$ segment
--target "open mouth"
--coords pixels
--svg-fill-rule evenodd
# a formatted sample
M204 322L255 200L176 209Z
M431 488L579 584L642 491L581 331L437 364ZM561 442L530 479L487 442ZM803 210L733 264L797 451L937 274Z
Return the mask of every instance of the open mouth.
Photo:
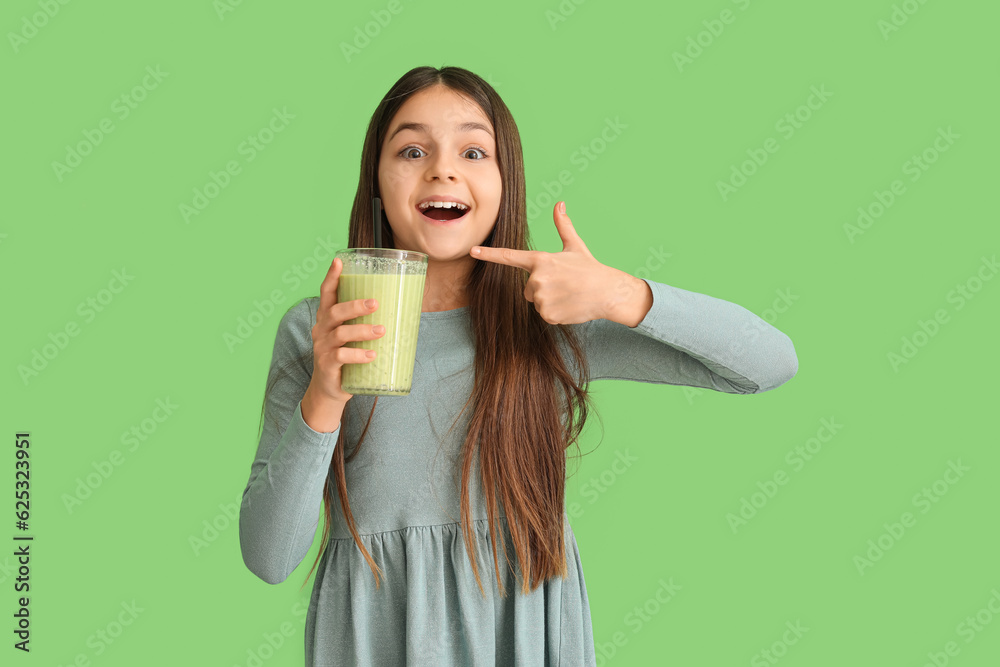
M469 208L460 209L458 206L444 207L429 206L423 209L418 204L417 209L424 217L434 221L440 222L453 221L461 218L469 212Z

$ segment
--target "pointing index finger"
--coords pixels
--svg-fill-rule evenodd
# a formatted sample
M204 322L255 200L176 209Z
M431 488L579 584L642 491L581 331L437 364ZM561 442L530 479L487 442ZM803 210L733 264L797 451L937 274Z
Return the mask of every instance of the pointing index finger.
M523 250L519 250L507 248L499 248L478 246L474 246L471 251L473 257L482 260L514 266L530 271L534 269L537 251Z

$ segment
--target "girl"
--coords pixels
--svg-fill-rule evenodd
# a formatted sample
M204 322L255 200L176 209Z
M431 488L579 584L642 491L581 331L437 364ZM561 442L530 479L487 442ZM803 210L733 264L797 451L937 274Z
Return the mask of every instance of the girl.
M267 583L280 584L301 563L313 542L322 498L325 520L315 579L305 627L306 665L596 665L590 613L579 551L564 508L567 448L576 443L587 416L589 380L610 379L699 387L736 394L762 393L795 376L798 361L790 338L737 304L633 276L596 261L559 203L553 213L564 250L554 253L530 250L521 146L515 121L495 90L477 75L458 67L417 67L398 79L374 112L364 142L359 183L350 219L348 247L373 247L372 199L383 200L382 245L429 255L411 395L385 398L344 393L340 381L343 364L372 362L364 350L343 344L380 337L379 327L343 323L378 309L373 299L336 302L341 262L334 260L316 297L303 299L286 312L278 327L262 411L264 424L240 510L240 546L246 566ZM431 201L461 204L448 209L426 205Z

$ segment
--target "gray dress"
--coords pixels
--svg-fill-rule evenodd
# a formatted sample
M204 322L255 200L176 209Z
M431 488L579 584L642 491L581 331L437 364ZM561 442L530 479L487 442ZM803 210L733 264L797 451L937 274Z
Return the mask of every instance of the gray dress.
M306 666L372 665L377 666L594 666L596 662L589 605L579 550L568 517L564 514L568 578L554 577L525 597L497 544L499 563L507 597L502 598L497 587L484 497L476 465L470 484L470 505L484 599L475 581L460 526L460 453L472 408L448 431L472 390L474 345L466 308L421 314L412 392L408 397L381 397L358 455L345 468L354 520L362 541L385 575L380 589L342 517L338 495L334 492L332 536L316 571L305 627ZM648 280L654 305L635 329L604 319L573 325L587 354L591 380L615 379L706 388L734 394L759 393L776 387L794 376L799 365L790 338L740 305ZM295 366L267 399L264 427L240 508L240 544L246 567L271 585L283 582L298 567L303 580L313 563L303 561L321 527L322 491L338 434L314 432L302 419L300 401L311 379L311 362ZM280 319L270 371L312 349L311 333L319 298L302 299ZM356 394L348 403L348 442L356 443L375 397ZM557 335L572 374L577 372L572 354ZM497 525L511 545L505 517ZM516 569L515 551L508 547Z

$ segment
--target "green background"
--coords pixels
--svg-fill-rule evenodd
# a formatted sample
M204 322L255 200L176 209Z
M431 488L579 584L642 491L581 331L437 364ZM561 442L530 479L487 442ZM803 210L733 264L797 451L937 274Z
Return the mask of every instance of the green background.
M247 665L270 633L293 629L264 666L303 664L302 628L311 585L298 590L319 545L283 586L265 585L242 564L234 512L248 478L273 340L280 314L303 297L316 295L328 263L310 263L320 237L344 248L365 129L374 107L396 79L415 65L461 65L490 80L513 112L521 133L536 249L560 251L551 205L563 198L576 229L600 261L630 273L740 304L791 336L801 367L792 382L762 395L742 396L612 380L591 385L598 407L580 447L589 453L566 487L588 586L599 665L924 665L930 653L961 667L1000 665L1000 576L998 568L997 318L1000 283L989 263L1000 245L995 200L998 155L995 2L701 2L672 6L622 2L477 4L420 0L355 4L243 2L222 13L212 2L11 2L0 9L3 110L0 248L5 324L2 396L7 515L13 536L13 437L18 430L31 433L31 654L22 655L5 629L4 664L163 665ZM179 210L232 160L241 168L202 211L186 220ZM726 517L782 471L788 480L735 532ZM238 147L268 124L276 108L295 116L251 161ZM130 452L121 434L153 417L158 398L178 407ZM22 379L21 368L73 322L80 328L37 374ZM765 144L779 147L725 198L718 186ZM114 127L68 173L52 167L104 122ZM15 605L13 556L0 557L0 603L8 630ZM901 193L867 228L850 236L848 227L898 180ZM113 473L70 508L64 498L101 465ZM110 644L98 639L132 602L142 611ZM828 441L799 470L786 455L821 435ZM244 343L226 345L240 318L265 314ZM867 568L857 564L879 538L890 548ZM667 603L655 602L659 581L681 586ZM102 292L122 269L133 278L116 294ZM885 532L907 512L915 519L897 539ZM92 314L79 305L102 295L114 297ZM790 137L779 121L798 112L802 121ZM613 142L600 143L608 119L621 125ZM638 460L627 469L612 467L620 452ZM260 306L276 289L282 297L269 314ZM808 628L792 645L785 623ZM969 469L960 477L945 476L951 461ZM926 170L913 172L911 159L927 153ZM904 339L920 344L901 364ZM120 110L137 85L135 109ZM842 425L831 438L823 418ZM925 487L934 499L914 502Z

